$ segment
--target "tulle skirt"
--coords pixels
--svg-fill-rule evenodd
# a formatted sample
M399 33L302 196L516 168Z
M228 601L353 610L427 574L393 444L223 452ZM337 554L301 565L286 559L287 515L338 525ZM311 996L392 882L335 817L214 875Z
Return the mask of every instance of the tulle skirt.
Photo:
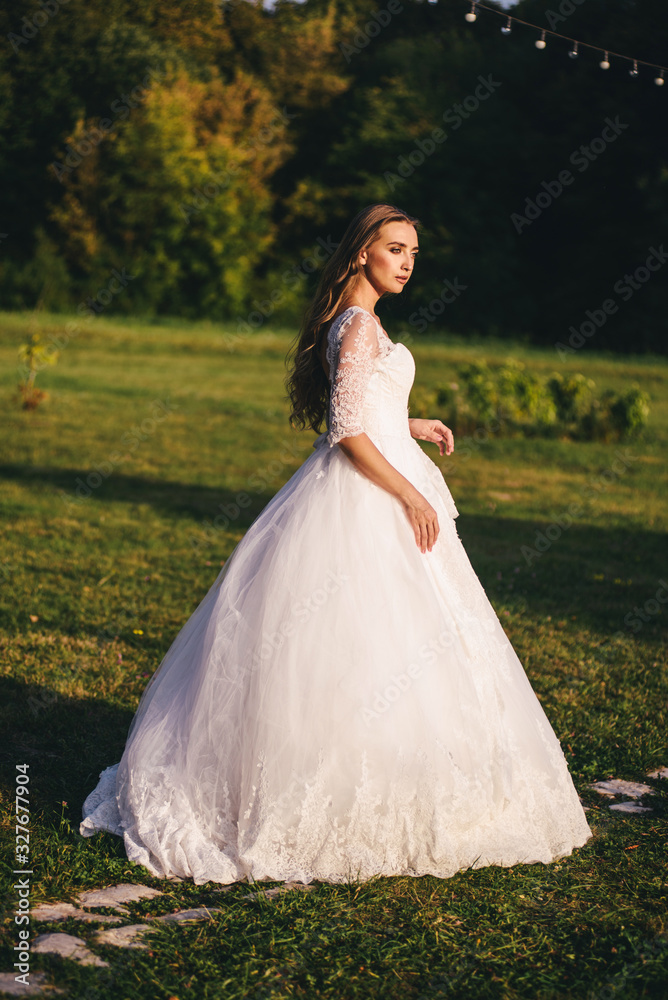
M83 807L82 836L104 829L123 837L128 857L158 876L172 875L227 884L240 880L355 881L378 875L451 876L462 868L552 861L583 845L592 835L557 738L468 559L456 529L457 510L440 471L410 436L389 436L374 439L389 461L425 495L439 515L440 535L431 552L421 553L400 502L357 471L339 447L330 448L321 434L311 455L259 514L168 651L142 696L120 762L104 770Z

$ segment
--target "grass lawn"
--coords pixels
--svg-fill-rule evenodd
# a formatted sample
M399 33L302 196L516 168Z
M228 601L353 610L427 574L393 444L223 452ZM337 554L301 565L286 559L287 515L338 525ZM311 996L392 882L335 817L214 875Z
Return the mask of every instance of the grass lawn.
M455 998L520 1000L668 997L667 782L653 781L652 812L640 815L617 813L588 784L611 777L639 780L667 763L667 621L668 565L666 540L668 361L658 358L617 358L585 349L562 363L554 350L436 336L410 345L417 362L415 392L452 380L459 362L515 356L540 373L581 371L603 388L623 389L635 381L652 396L649 426L641 440L617 445L536 439L457 440L453 456L440 458L435 445L421 445L442 470L460 511L457 531L563 747L595 837L570 857L551 863L462 871L452 878L386 878L249 901L247 882L220 893L215 885L161 882L127 861L121 839L103 833L87 841L78 835L82 803L103 768L119 760L137 702L151 674L257 513L311 453L314 435L288 427L284 360L293 331L267 328L237 340L209 322L149 324L97 318L68 340L56 365L40 371L36 382L51 395L36 411L23 411L17 400L17 347L27 336L30 314L0 314L1 520L0 574L1 720L4 742L1 760L4 902L0 971L11 971L17 939L14 846L16 764L30 765L31 903L71 899L81 890L130 880L166 889L165 897L128 905L132 922L189 905L222 907L209 922L179 927L161 924L147 952L95 946L110 968L89 968L37 954L30 970L44 970L68 997L95 1000L167 998ZM40 332L67 340L65 317L39 314ZM97 927L70 920L38 927L91 938ZM568 525L565 513L575 501L582 507ZM251 496L250 506L238 506L239 494Z

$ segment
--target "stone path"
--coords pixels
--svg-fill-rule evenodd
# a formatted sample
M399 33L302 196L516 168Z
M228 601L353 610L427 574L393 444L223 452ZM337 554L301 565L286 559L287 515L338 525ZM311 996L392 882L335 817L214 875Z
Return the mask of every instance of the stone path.
M605 797L610 798L616 798L624 796L632 801L618 801L610 804L609 809L623 813L640 814L653 812L651 807L637 802L647 796L655 794L655 789L645 783L628 781L621 779L609 779L591 784L589 787ZM655 779L668 779L668 768L663 767L646 774L647 777Z
M223 911L220 907L202 907L174 912L151 919L151 923L123 924L131 914L124 904L165 896L163 891L142 885L126 883L80 893L74 903L43 903L31 910L31 922L36 923L51 923L72 918L80 922L113 925L94 933L91 943L128 949L148 949L142 938L164 924L181 924L212 919L213 915ZM109 967L109 963L97 956L80 937L66 933L52 932L38 935L30 944L33 953L55 955L82 965L100 968ZM655 789L646 784L618 779L610 779L590 784L590 788L606 798L625 798L610 804L609 809L626 813L647 813L652 811L651 807L640 804L644 797L655 794ZM15 997L41 996L47 998L65 992L50 984L47 974L35 971L29 974L30 984L16 983L14 972L0 973L0 994ZM273 899L288 891L312 891L316 886L297 882L287 882L274 888L252 892L240 898L246 900ZM653 779L668 779L668 768L662 767L646 775ZM212 892L225 893L233 887L228 885L216 887ZM100 908L112 908L116 914L104 914L94 911ZM181 882L186 880L173 876L165 881Z
M142 940L144 935L155 930L162 924L182 924L212 919L213 915L222 911L221 907L201 907L177 911L151 919L151 923L143 923L117 926L131 914L124 904L164 896L164 892L147 886L134 884L122 884L80 893L74 903L43 903L31 910L31 922L36 923L50 923L72 918L83 923L95 922L116 925L94 933L92 941L97 944L133 949L147 949L148 945ZM109 963L93 953L83 940L73 934L53 932L38 935L30 944L33 954L47 954L74 961L81 965L102 968L109 967ZM14 973L0 973L0 994L19 997L56 995L64 992L49 984L46 973L30 972L28 986L16 982ZM247 894L242 899L274 898L286 892L294 890L311 891L316 886L286 881L282 886ZM95 908L113 908L118 916L94 912ZM211 891L224 894L233 886L219 886ZM174 877L168 881L185 881Z

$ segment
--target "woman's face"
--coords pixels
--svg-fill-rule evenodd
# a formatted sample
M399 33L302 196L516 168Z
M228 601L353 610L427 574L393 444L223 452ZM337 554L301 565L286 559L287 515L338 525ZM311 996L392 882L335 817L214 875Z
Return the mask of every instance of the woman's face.
M360 254L360 262L364 275L379 296L386 292L398 294L409 279L413 269L418 249L417 233L415 227L408 222L394 221L383 225L379 231L377 238L371 246Z

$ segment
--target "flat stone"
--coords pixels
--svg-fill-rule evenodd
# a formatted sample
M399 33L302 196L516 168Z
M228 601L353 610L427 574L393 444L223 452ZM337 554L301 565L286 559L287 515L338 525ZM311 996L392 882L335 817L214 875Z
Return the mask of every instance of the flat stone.
M0 973L0 993L18 997L29 996L62 994L64 991L53 986L49 982L45 972L29 972L28 977L28 985L16 981L16 973ZM45 989L50 991L46 994L42 993Z
M95 936L96 942L105 945L110 945L124 948L143 949L148 949L147 945L138 940L144 932L152 930L151 926L146 924L133 924L98 932Z
M608 807L612 810L627 813L648 813L653 812L651 808L642 806L634 802L621 802L612 804Z
M117 923L121 918L108 915L89 913L67 902L53 904L47 903L36 906L30 912L31 918L37 922L48 922L68 919L70 917L85 922Z
M647 777L658 779L660 778L664 778L668 779L668 767L663 767L647 774Z
M639 798L646 794L654 794L654 790L648 785L641 783L628 781L621 779L610 779L612 780L602 781L593 784L589 787L603 795L625 795L632 798Z
M32 944L31 949L35 954L54 954L77 962L82 965L101 967L108 967L108 963L92 953L82 940L72 935L61 933L52 933L38 936Z
M272 899L279 895L291 890L295 889L303 891L311 891L316 888L313 885L295 882L287 882L281 886L249 894L243 897L245 899L256 899L262 896L268 899Z
M199 908L179 911L157 917L156 920L166 923L179 923L209 919L211 919L212 914L223 912L221 908L212 908L203 907Z
M116 886L110 886L102 889L83 892L77 898L77 902L80 906L93 907L114 907L118 912L127 914L129 911L119 903L134 902L144 899L151 899L165 894L159 890L138 884L121 884Z

